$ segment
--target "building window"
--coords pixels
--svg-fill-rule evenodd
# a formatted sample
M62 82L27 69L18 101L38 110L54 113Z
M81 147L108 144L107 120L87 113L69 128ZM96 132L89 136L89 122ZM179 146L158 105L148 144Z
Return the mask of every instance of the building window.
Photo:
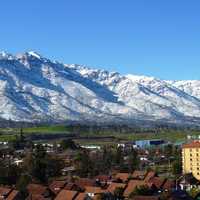
M190 157L192 157L192 154L190 154Z
M196 151L198 152L199 150L197 147Z
M196 156L198 157L199 155L197 152Z
M192 158L189 160L192 161Z
M198 173L197 171L197 175L200 175L199 171Z

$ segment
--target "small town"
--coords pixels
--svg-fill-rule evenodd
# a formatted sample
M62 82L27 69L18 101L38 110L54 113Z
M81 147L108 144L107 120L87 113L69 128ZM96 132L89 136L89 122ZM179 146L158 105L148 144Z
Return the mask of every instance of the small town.
M1 142L0 157L0 199L13 200L84 200L116 199L119 200L123 199L142 200L198 200L200 196L200 141L188 137L187 143L177 144L158 139L146 140L139 140L131 142L119 143L112 143L112 145L81 145L75 142L71 139L65 139L58 141L43 142L35 143L23 136L23 131L16 140L8 142Z
M0 17L1 21L0 32L0 200L200 200L200 0L58 0L1 0L0 5Z

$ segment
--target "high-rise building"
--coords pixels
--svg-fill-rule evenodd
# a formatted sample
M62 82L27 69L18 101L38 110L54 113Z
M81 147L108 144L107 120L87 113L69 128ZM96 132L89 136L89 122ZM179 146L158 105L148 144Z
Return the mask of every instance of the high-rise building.
M182 162L183 174L185 174L192 173L195 178L199 180L200 180L200 140L195 140L191 142L183 145L182 148Z

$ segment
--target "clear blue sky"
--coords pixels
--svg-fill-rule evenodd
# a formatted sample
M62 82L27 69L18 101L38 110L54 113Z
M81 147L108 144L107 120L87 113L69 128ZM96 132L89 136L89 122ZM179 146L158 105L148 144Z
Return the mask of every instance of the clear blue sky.
M12 53L23 52L29 50L35 50L48 57L53 58L68 63L86 64L92 66L103 68L113 71L118 71L124 74L130 73L154 76L164 79L200 79L200 0L95 0L35 0L31 1L25 0L6 0L1 2L0 11L0 44L1 50L5 50Z

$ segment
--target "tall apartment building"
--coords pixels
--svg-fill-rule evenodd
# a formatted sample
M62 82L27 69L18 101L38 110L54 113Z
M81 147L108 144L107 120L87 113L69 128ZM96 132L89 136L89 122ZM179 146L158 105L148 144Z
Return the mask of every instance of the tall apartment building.
M200 180L200 140L195 140L191 142L183 145L182 148L182 162L183 174L192 173L195 178L199 180Z

